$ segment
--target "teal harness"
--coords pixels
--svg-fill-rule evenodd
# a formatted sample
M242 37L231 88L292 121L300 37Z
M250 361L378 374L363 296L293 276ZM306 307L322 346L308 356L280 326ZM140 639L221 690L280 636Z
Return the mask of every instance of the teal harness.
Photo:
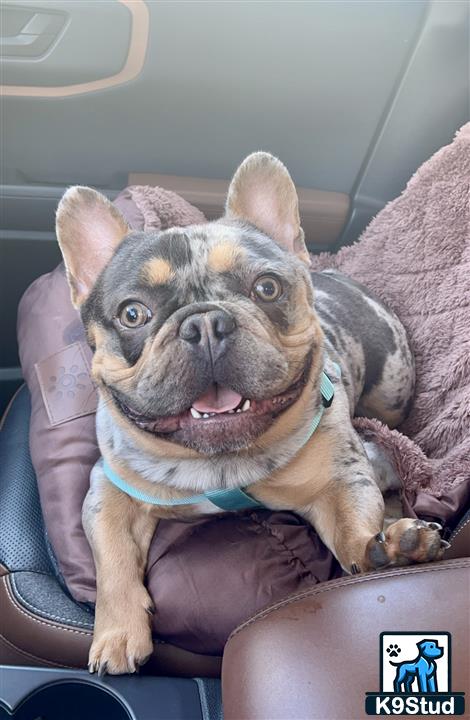
M126 482L109 465L103 458L103 471L108 480L119 489L134 499L157 506L168 507L197 504L208 500L219 509L226 511L236 511L264 507L261 503L250 496L241 488L237 488L222 490L211 490L197 495L169 500L161 499L143 492ZM325 408L330 407L334 397L334 387L328 375L323 370L320 387L322 398L322 406L313 418L311 426L305 439L304 444L312 437L319 425Z

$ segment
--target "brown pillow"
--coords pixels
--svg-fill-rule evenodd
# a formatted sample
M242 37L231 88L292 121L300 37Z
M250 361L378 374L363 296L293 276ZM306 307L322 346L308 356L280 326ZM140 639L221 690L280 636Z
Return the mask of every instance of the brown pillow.
M186 649L204 653L220 653L229 634L237 625L267 604L338 574L338 566L313 531L292 514L262 511L243 515L231 515L190 524L165 521L160 522L149 552L147 583L158 610L154 618L154 629L161 638ZM37 279L24 294L19 308L18 333L22 369L31 394L30 446L46 528L60 571L71 594L77 601L95 602L95 571L92 555L81 524L81 507L88 488L90 470L98 456L94 422L96 395L89 374L91 353L85 342L81 320L71 303L63 265ZM135 229L150 229L204 221L201 213L176 195L160 189L134 187L126 190L115 201Z
M91 352L85 342L83 327L77 312L71 304L70 295L63 265L59 265L54 271L37 279L26 291L20 303L18 314L18 339L22 371L31 395L30 449L33 466L36 473L41 504L46 530L61 573L75 600L88 601L94 591L94 563L81 523L81 507L88 487L90 470L99 456L94 425L94 415L96 408L96 395L89 373Z

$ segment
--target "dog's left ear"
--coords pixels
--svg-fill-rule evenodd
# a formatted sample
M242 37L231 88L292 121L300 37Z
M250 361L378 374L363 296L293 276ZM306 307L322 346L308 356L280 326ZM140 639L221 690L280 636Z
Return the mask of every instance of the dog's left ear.
M228 217L244 220L254 225L269 236L282 248L293 253L310 266L310 259L304 240L304 235L300 222L297 193L291 177L285 166L271 154L263 152L257 152L248 156L238 168L230 184L226 205L226 213Z

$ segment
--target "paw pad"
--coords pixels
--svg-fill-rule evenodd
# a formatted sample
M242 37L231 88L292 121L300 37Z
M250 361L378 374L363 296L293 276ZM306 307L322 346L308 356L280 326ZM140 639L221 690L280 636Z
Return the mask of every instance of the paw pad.
M401 653L401 649L398 645L394 644L390 644L386 649L386 651L390 657L398 657L399 653Z

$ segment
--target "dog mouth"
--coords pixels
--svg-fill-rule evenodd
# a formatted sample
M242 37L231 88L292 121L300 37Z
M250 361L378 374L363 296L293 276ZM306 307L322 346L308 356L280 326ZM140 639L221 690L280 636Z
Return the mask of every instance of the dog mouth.
M230 388L214 383L185 410L179 414L153 417L140 414L113 393L113 397L122 414L138 428L148 433L159 436L205 453L224 452L245 447L258 436L267 430L277 417L288 409L299 397L306 384L308 376L308 368L305 368L300 377L281 393L265 399L257 399L245 397Z

